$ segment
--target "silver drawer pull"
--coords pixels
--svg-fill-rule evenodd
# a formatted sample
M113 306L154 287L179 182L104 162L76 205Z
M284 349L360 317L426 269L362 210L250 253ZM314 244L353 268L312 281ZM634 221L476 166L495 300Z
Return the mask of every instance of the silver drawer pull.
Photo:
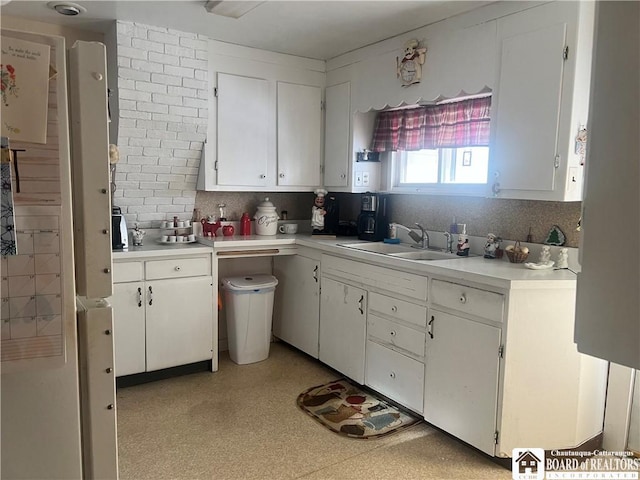
M391 372L389 376L390 376L391 379L395 379L396 377L396 376L395 372Z
M396 331L391 331L390 334L393 338L395 336L397 335Z
M175 269L175 271L180 271L181 269L181 267L180 266L176 266Z
M467 302L467 298L465 293L461 294L459 299L460 303L465 304Z
M391 311L394 313L396 313L398 309L397 306L393 305L395 306L392 306Z

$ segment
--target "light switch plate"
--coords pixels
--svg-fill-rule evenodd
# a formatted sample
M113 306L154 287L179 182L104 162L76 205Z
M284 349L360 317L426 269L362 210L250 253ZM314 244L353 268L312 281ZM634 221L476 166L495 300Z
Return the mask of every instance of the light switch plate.
M369 172L363 172L362 175L362 186L369 186L370 182L370 177Z
M363 177L362 172L356 172L355 175L355 186L363 186Z

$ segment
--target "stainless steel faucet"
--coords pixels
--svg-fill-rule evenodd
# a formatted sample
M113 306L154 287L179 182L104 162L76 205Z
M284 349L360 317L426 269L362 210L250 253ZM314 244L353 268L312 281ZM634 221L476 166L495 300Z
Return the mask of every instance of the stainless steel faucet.
M429 248L429 236L424 227L418 223L414 223L421 231L421 236L419 240L421 242L420 246L416 245L412 246L416 248L427 249ZM413 236L411 237L415 240Z
M446 239L446 252L451 253L453 253L453 241L452 234L449 232L445 231L443 233Z

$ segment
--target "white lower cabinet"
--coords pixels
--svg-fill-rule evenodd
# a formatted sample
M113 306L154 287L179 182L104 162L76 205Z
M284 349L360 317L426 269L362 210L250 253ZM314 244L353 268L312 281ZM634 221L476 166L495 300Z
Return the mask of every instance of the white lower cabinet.
M424 416L427 421L490 455L494 455L499 373L499 353L501 342L501 330L495 327L466 319L458 316L431 310L427 340L424 406Z
M319 348L319 359L323 362L359 383L364 384L366 328L366 313L367 291L363 289L322 276L321 285Z
M130 262L114 263L114 295L108 299L112 306L114 315L115 372L119 376L151 371L212 359L213 297L213 282L211 274L211 254L197 257L145 260Z
M274 257L274 263L273 272L279 282L275 292L275 297L273 323L273 335L317 359L318 358L320 297L320 261L298 254Z

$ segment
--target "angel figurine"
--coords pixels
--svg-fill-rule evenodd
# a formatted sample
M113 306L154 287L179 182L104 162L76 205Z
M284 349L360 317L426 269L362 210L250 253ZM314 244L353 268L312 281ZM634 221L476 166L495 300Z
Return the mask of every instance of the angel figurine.
M550 247L545 245L546 246L543 246L541 251L540 254L538 263L541 264L545 264L549 263L551 255L550 251Z

